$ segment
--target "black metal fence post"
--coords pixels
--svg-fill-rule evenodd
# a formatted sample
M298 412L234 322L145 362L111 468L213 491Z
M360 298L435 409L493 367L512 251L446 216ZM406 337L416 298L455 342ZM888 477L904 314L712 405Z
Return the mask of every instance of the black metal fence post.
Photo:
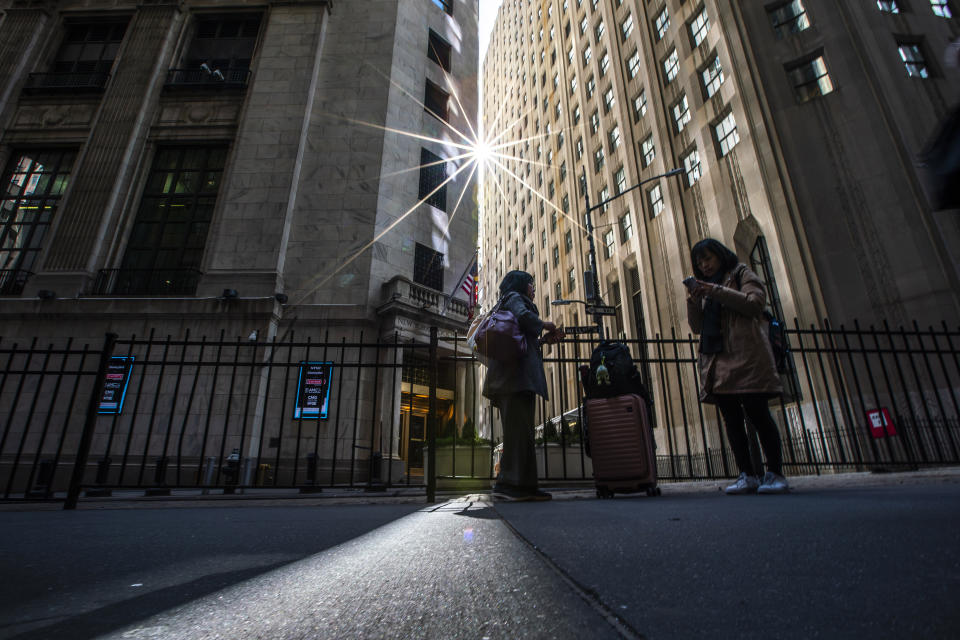
M83 478L96 423L98 409L101 397L108 364L112 356L115 344L118 337L117 333L105 333L105 340L88 404L87 412L68 491L64 506L64 510L72 510L76 508L77 503L81 489Z
M427 437L428 449L427 464L428 468L427 477L427 503L434 503L436 499L436 426L438 367L438 328L434 325L430 330L429 363L429 399L427 423Z

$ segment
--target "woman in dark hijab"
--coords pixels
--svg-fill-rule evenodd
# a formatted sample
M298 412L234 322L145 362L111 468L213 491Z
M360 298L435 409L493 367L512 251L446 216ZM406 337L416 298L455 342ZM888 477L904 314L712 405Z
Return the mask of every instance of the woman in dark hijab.
M505 362L490 359L482 393L499 409L503 430L503 451L500 463L500 470L493 492L495 498L514 501L549 500L551 495L538 489L534 436L535 396L548 397L539 340L542 332L547 331L542 341L553 343L563 338L563 331L550 322L541 320L538 310L533 301L535 294L535 282L533 276L523 271L514 270L506 274L499 287L500 297L496 305L513 313L527 341L527 353L517 361Z
M765 287L757 274L741 263L732 251L715 239L703 239L692 248L691 257L695 278L688 286L688 322L694 334L700 334L700 401L716 404L720 411L740 474L738 481L726 488L726 494L763 493L783 493L789 489L783 474L780 436L768 406L769 399L780 395L782 388L768 336L768 324L763 315L766 299ZM749 419L759 435L768 470L761 480L758 476L760 470L753 468L745 426L745 417Z

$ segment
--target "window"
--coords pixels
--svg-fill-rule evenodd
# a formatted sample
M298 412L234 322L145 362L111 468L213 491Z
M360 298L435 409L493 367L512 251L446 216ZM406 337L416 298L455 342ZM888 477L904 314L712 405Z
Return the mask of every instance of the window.
M564 213L569 213L570 205L569 196L565 194L562 198L561 203L561 208Z
M573 120L574 124L578 124L581 118L581 113L579 105L575 105L573 111Z
M559 251L559 247L554 246L552 252L553 264L555 268L559 265L560 257Z
M561 102L558 101L555 106L555 117L558 121L562 119L562 107Z
M572 233L569 229L565 234L564 239L565 254L569 254L573 247Z
M627 187L625 174L625 170L622 166L615 173L616 192L618 195L624 192Z
M120 275L105 293L122 294L193 294L199 277L199 271L227 152L226 147L212 146L163 147L156 152L122 262Z
M906 43L902 42L898 44L900 56L905 65L908 76L920 78L929 78L929 73L925 58L918 43Z
M599 45L601 38L605 31L605 26L602 20L598 22L595 28L595 35L597 44Z
M417 242L415 246L414 269L414 274L413 281L435 290L442 290L443 286L444 254Z
M435 32L431 29L429 32L429 39L427 55L429 59L436 63L447 72L451 72L450 58L451 60L451 45Z
M673 81L677 75L678 72L679 62L677 50L674 48L663 62L662 64L665 75L665 80L664 84L666 85Z
M614 126L608 133L608 137L610 145L611 153L615 151L619 147L621 143L621 135L618 126Z
M632 14L628 14L625 20L621 24L621 30L624 41L628 38L632 31L634 27L633 21Z
M627 242L633 235L633 230L631 216L629 210L620 218L619 223L621 234L621 242Z
M440 8L444 10L447 14L452 15L453 13L453 0L433 0L433 3Z
M202 64L207 64L209 68L220 71L225 80L241 80L246 83L247 73L250 67L261 19L259 14L233 14L226 16L213 15L197 17L195 34L184 61L187 71L199 70Z
M553 77L553 85L554 89L558 88L559 84L559 73L555 73Z
M697 149L695 147L683 157L683 165L685 172L688 187L691 186L699 180L701 176L701 171L699 155Z
M822 55L817 55L813 58L786 65L786 71L793 85L798 102L805 102L817 97L831 93L834 88L830 77L827 71Z
M575 268L571 268L568 273L568 290L571 294L576 290L576 273Z
M603 167L605 162L603 148L599 147L595 152L594 156L595 166L595 172L599 172Z
M584 16L580 22L579 26L580 32L581 35L585 34L586 31L588 27L588 21L586 16Z
M656 17L654 22L658 41L663 39L670 24L668 10L665 5Z
M900 13L900 9L896 0L877 0L877 5L879 10L886 13L896 14Z
M578 85L576 76L572 76L571 80L570 81L570 94L574 96L576 89Z
M556 211L552 211L551 214L551 231L556 231L558 219L558 216ZM541 205L542 207L542 202Z
M605 185L598 193L598 203L604 203L601 210L605 214L609 209L609 202L607 202L610 198L610 193L608 188Z
M571 46L568 52L568 61L570 65L573 65L574 61L574 48L575 47Z
M66 23L63 41L53 61L51 69L52 73L35 75L30 78L30 88L41 87L45 89L64 88L76 89L83 88L100 88L104 87L126 30L127 22ZM199 62L195 67L199 72Z
M635 97L633 102L634 120L637 121L646 114L647 104L645 90L641 90L639 94Z
M426 81L424 104L425 110L436 118L445 121L448 115L448 107L449 95L438 86L433 83L429 80Z
M562 291L561 284L559 281L555 282L555 299L562 299ZM545 308L549 309L549 306Z
M549 277L548 272L548 263L543 261L542 266L542 271L543 279L545 283L547 282Z
M0 295L19 295L33 268L70 177L70 172L75 159L75 150L51 150L14 151L3 177L4 192L0 195Z
M608 53L605 51L600 60L600 71L601 75L605 75L610 65L610 58Z
M636 50L630 57L627 64L628 70L628 75L629 79L633 79L639 74L640 70L640 57L639 50Z
M715 55L701 72L701 77L705 94L708 98L713 96L717 91L724 80L722 68L718 56Z
M594 111L591 115L591 130L593 133L597 133L599 126L599 116L597 111Z
M733 113L729 112L714 128L715 138L718 146L719 154L722 157L728 154L731 149L739 142L739 137Z
M687 98L685 94L683 94L678 102L674 104L672 109L677 133L682 132L685 127L691 120L691 115L689 110Z
M552 199L555 195L555 184L553 180L550 180L548 184L548 190L549 198Z
M542 248L546 248L547 242L547 234L545 229L541 230L541 246Z
M583 59L585 65L589 63L592 57L592 51L590 46L588 45L585 49L583 53Z
M805 8L802 0L789 0L767 8L775 34L777 38L782 38L788 35L805 30L810 27L810 23L806 15Z
M604 234L605 256L608 259L613 257L615 249L615 233L614 229L610 229Z
M576 145L576 156L578 160L582 159L584 148L583 142L582 138L578 138Z
M587 189L587 183L585 175L581 174L578 179L579 192L581 196L585 196Z
M615 104L615 98L614 93L612 87L608 88L604 95L604 100L605 112L609 113Z
M655 157L655 148L653 138L651 133L641 144L641 151L643 167L649 167Z
M656 185L647 192L649 205L650 203L651 218L657 217L664 209L664 203L660 185Z
M937 16L945 18L952 18L952 13L947 0L930 0L931 8L934 14Z
M425 149L421 149L420 178L418 199L440 210L446 211L446 165L445 160Z
M710 28L707 11L704 6L693 20L689 24L689 28L692 41L694 47L699 47L704 41Z

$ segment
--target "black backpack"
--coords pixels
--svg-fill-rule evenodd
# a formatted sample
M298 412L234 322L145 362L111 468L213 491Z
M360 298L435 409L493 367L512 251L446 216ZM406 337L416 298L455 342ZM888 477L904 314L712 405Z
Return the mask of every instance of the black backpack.
M611 341L603 341L594 350L591 356L589 370L582 376L586 398L607 398L630 394L637 394L644 398L649 405L652 399L634 363L627 346L623 343Z
M772 351L777 372L781 374L789 373L791 369L791 360L789 356L789 344L783 323L779 320L769 311L765 309L763 312L763 316L767 323L767 332ZM738 290L741 289L742 281L742 270L739 270L736 275L736 282Z

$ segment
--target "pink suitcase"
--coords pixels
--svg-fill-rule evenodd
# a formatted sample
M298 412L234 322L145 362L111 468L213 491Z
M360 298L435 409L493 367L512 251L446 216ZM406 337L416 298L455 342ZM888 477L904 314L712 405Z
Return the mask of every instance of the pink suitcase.
M588 437L598 498L611 498L615 492L632 493L644 491L650 496L661 495L657 485L656 460L647 404L640 396L631 394L605 399L587 399L585 403Z

